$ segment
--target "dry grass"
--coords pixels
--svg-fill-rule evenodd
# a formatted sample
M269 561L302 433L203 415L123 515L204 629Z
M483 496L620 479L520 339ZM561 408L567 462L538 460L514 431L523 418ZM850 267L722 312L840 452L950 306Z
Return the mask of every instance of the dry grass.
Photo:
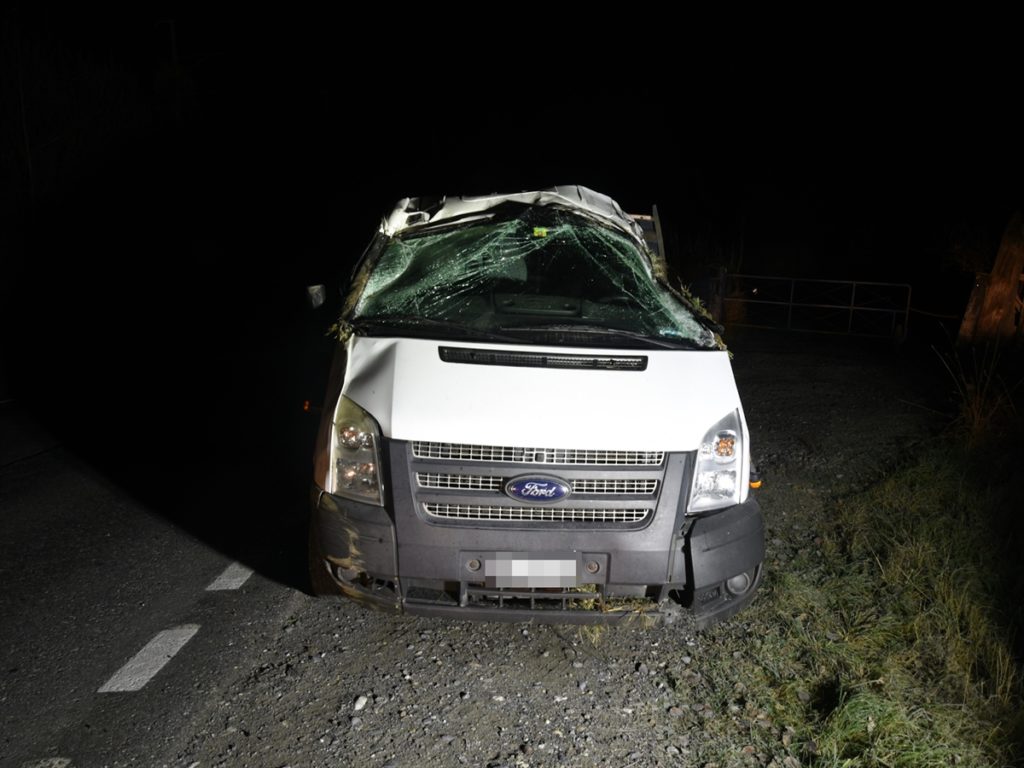
M736 738L736 728L746 729L743 739L781 766L787 757L803 766L838 768L917 768L958 765L982 768L1024 764L1024 689L1012 641L1013 603L1001 592L1002 576L1017 569L1018 553L1006 547L992 508L1000 496L978 486L967 474L967 454L943 449L922 457L862 494L836 506L821 527L821 545L816 553L796 556L783 571L773 574L764 593L751 609L746 637L736 637L727 626L717 631L716 652L691 695L710 697L718 710L734 714L700 724L709 738L704 760L717 757L714 745Z
M969 449L975 449L987 441L1004 433L1007 427L1016 423L1017 414L1013 399L1014 387L1009 386L1000 374L1001 361L998 345L992 344L979 348L971 347L946 356L937 352L941 362L953 382L958 406L958 413L955 424L963 433Z

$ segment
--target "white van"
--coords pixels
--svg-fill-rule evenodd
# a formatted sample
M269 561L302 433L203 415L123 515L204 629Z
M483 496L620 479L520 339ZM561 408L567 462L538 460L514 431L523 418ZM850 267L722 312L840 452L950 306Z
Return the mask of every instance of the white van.
M316 450L310 543L312 580L316 593L340 593L369 605L421 615L576 623L614 621L641 613L671 615L680 604L691 608L700 628L732 615L751 600L761 579L764 539L762 512L750 492L750 439L728 356L710 319L670 287L637 222L608 197L582 187L571 186L518 194L401 201L383 224L355 269L339 323L337 347Z

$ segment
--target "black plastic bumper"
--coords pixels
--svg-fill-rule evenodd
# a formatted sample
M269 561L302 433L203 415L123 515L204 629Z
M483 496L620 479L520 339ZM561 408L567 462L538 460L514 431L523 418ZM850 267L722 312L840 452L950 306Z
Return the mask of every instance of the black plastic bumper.
M693 612L700 629L734 615L751 601L760 583L763 574L764 544L764 518L759 506L754 498L750 497L747 502L695 520L688 533L689 571L689 593ZM729 580L734 578L742 584L741 574L746 574L746 587L739 591Z
M474 532L470 529L449 529L451 540L447 554L439 558L436 545L423 559L452 565L437 574L424 573L422 563L401 565L398 552L415 553L415 542L399 543L393 518L386 509L342 499L313 488L313 510L314 566L325 570L340 593L370 607L421 615L471 619L557 623L615 623L644 616L658 617L658 608L674 595L686 595L700 629L734 614L751 601L759 583L764 552L764 525L761 510L752 498L744 504L691 520L679 528L666 527L660 534L667 540L655 542L644 532L571 532L573 549L600 563L601 569L592 577L598 598L575 590L544 590L529 596L482 588L458 564L468 556L502 547L488 543L495 532ZM537 532L536 550L565 549L568 539L565 531ZM749 572L749 582L740 594L730 589L729 580ZM645 557L649 561L643 568L636 564ZM627 567L617 572L614 565L621 563ZM641 581L632 577L643 572Z

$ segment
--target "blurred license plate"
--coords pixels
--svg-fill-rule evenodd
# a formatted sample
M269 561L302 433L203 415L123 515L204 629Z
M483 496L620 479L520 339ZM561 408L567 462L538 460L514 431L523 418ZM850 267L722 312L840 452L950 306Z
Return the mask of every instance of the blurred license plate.
M485 559L485 585L491 588L566 588L578 586L581 565L580 555L576 553L531 553L497 552L493 558Z

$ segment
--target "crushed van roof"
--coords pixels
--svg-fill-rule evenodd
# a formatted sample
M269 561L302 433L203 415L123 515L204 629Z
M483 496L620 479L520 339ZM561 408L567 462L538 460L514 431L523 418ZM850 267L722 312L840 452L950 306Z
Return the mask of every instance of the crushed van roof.
M536 206L558 206L582 211L603 221L639 241L642 246L646 245L641 227L610 197L579 185L564 185L542 190L482 196L462 196L444 197L437 201L428 201L418 197L403 198L388 217L382 221L380 231L388 237L420 227L433 226L446 221L464 220L471 221L477 218L486 218L489 211L505 203L512 202Z

